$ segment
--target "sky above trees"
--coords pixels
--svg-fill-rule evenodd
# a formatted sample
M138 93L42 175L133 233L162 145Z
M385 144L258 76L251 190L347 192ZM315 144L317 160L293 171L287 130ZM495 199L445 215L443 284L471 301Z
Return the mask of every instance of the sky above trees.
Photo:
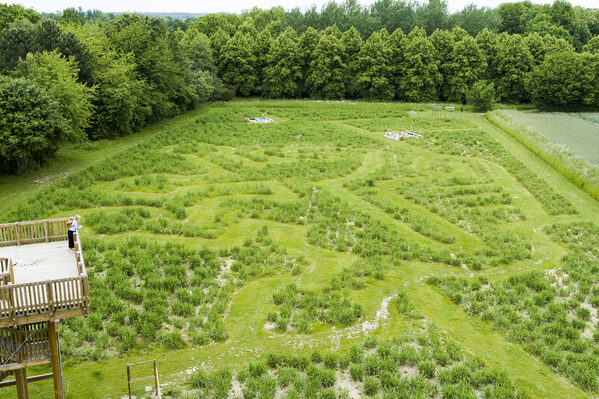
M213 2L192 0L170 0L166 2L162 0L23 0L8 2L10 4L20 4L26 7L30 7L41 12L52 12L71 7L87 9L97 9L107 12L136 11L143 12L190 12L194 13L225 12L238 13L245 9L255 6L262 8L268 8L280 5L287 9L296 7L307 8L313 5L320 6L329 2L329 0L253 0L249 2L245 0L222 0ZM472 2L478 6L495 7L502 3L510 1L492 0L447 0L451 13L461 9ZM570 3L575 6L581 6L591 8L599 7L597 0L571 0ZM531 0L537 4L550 4L553 0ZM358 3L366 5L372 4L376 0L362 0Z

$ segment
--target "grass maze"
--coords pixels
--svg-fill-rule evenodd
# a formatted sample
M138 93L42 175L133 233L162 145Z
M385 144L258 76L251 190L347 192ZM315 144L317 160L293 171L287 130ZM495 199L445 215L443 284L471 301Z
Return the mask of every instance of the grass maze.
M25 220L81 213L86 228L84 245L92 300L90 318L66 322L62 333L63 351L76 361L114 362L120 356L143 356L163 353L174 361L166 376L171 397L316 398L374 397L511 398L540 397L535 384L540 371L524 384L514 381L516 366L497 360L506 371L491 370L469 342L456 340L435 326L445 309L429 310L419 287L432 287L466 311L466 318L483 320L521 351L532 354L550 367L556 379L561 374L577 384L555 392L597 392L597 305L596 226L589 222L599 211L555 183L554 171L531 166L530 159L518 157L480 126L479 116L464 114L440 118L430 115L426 106L397 104L345 104L283 101L265 102L248 101L214 105L190 120L157 133L119 153L50 184L6 211L7 220ZM240 112L256 113L267 108L276 124L252 125L239 121ZM425 137L399 142L383 138L385 131L411 128ZM180 375L182 367L196 368L191 377ZM285 356L291 346L298 354Z

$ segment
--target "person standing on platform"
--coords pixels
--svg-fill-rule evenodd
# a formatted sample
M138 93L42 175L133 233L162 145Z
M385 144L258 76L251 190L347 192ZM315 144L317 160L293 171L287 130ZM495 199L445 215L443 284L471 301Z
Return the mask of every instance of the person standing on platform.
M74 250L74 233L78 231L79 229L83 227L79 223L80 219L80 215L76 215L74 219L70 219L72 220L67 224L68 228L68 236L69 250Z

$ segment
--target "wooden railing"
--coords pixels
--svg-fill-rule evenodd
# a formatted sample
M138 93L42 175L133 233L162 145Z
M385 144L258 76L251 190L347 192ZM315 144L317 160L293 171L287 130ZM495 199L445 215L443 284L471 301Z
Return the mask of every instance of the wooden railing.
M48 333L48 325L45 323L35 323L12 328L6 328L0 329L0 358L3 364L19 363L35 361L50 358L50 349Z
M25 324L41 321L88 314L89 298L88 294L87 275L77 277L45 281L16 284L11 284L0 286L0 327L8 325Z
M50 219L35 221L31 221L12 223L0 224L0 246L19 245L30 243L48 242L65 239L67 238L67 226L68 218L61 218L57 219Z
M14 274L12 260L9 258L0 258L0 285L3 285L14 282Z

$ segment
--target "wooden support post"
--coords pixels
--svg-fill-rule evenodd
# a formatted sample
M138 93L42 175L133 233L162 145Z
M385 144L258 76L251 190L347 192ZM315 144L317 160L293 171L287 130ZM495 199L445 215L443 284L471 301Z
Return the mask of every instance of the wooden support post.
M157 368L157 364L155 358L153 362L153 366L155 381L155 392L157 397L160 398L161 398L161 394L160 390L158 373Z
M16 240L17 240L17 244L19 247L20 243L20 232L19 225L20 224L16 223L14 225Z
M131 366L127 365L127 373L128 391L129 399L131 399L131 378L130 367Z
M17 390L17 395L18 399L29 399L27 380L26 373L26 368L15 370L15 375Z
M46 286L46 293L47 297L48 309L49 312L51 317L53 316L54 310L52 283L47 281Z
M54 386L55 398L58 399L64 399L63 393L62 372L59 349L57 332L58 334L59 322L48 322L48 333L50 346L52 370Z
M46 221L44 221L45 240L45 242L49 242L48 224L48 222Z

